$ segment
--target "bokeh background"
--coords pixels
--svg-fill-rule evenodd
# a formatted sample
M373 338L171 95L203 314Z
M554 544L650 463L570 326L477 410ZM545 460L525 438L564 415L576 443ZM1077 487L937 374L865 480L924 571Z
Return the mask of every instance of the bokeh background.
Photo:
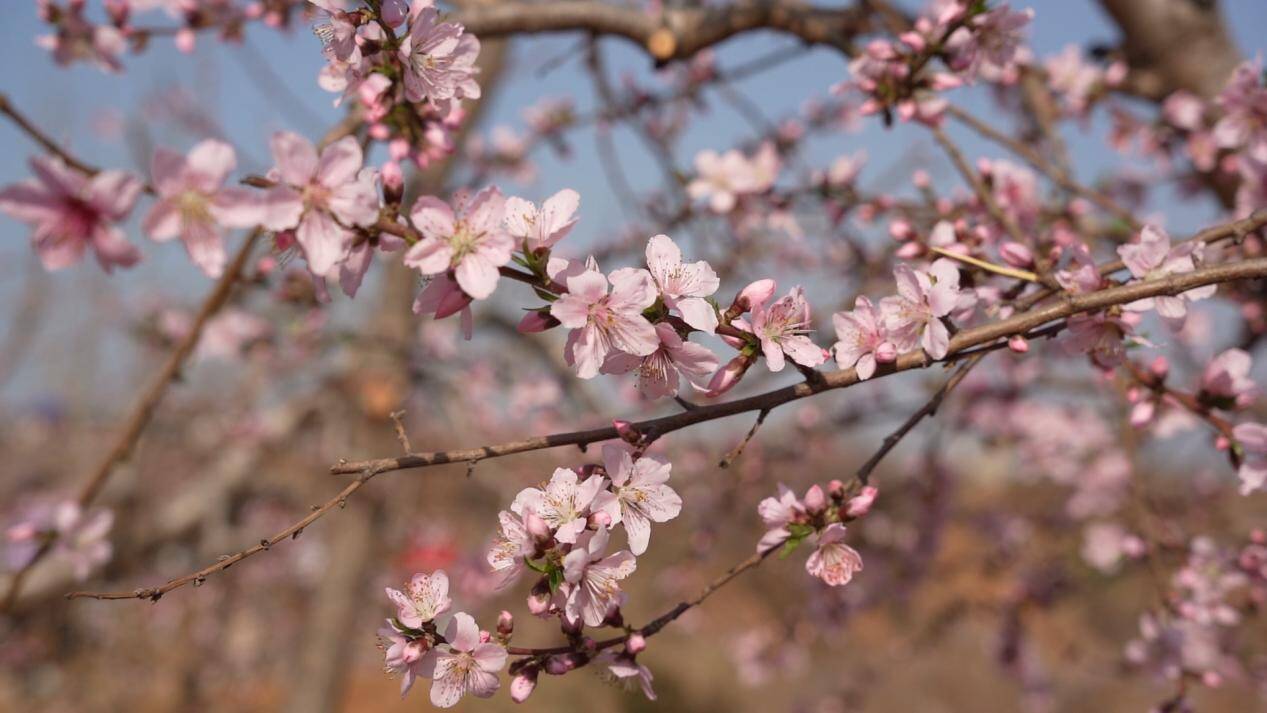
M867 570L845 590L827 589L801 571L803 553L767 563L658 636L642 659L655 673L658 704L585 672L543 680L527 706L534 710L1075 711L1145 710L1167 696L1170 685L1124 667L1121 652L1155 593L1145 572L1113 577L1089 568L1078 555L1084 533L1064 515L1067 487L1047 480L1005 443L984 443L961 435L973 416L969 394L882 465L883 507L856 529ZM88 583L93 589L134 587L186 573L279 529L342 486L329 463L399 451L388 413L403 408L415 449L467 446L669 411L637 402L626 383L567 379L558 334L513 338L519 307L503 294L479 312L474 342L407 310L416 282L379 267L354 302L338 296L328 307L279 298L276 284L242 296L236 307L265 326L241 354L201 353L163 404L139 449L103 497L116 511L113 560ZM501 509L521 489L594 455L561 449L479 464L389 474L295 541L155 603L60 600L75 584L64 571L40 570L15 618L0 623L0 709L18 711L294 710L391 711L429 708L424 689L401 701L397 681L384 676L373 632L390 611L382 591L415 571L445 568L455 582L455 601L488 626L502 607L519 613L516 643L553 641L523 610L524 587L493 594L481 559ZM0 218L0 511L31 496L72 492L113 436L122 413L171 344L163 326L193 308L212 285L174 244L144 243L144 264L111 278L87 263L53 275L38 269L23 225ZM0 28L0 89L48 132L91 163L145 173L153 146L183 149L210 135L233 142L246 173L268 169L267 138L279 128L317 136L343 115L314 81L323 61L318 40L302 25L286 32L251 26L240 45L202 38L191 55L160 41L113 76L84 65L59 69L33 39L44 31L29 3L12 0ZM649 620L749 553L761 532L754 506L781 481L798 488L852 472L882 436L925 399L938 374L913 374L833 395L779 411L729 468L717 464L752 425L742 416L678 435L665 448L686 507L678 520L658 528L630 586L629 620ZM593 125L569 132L570 151L537 150L526 169L494 176L505 192L539 200L566 186L582 192L582 220L566 245L572 255L608 249L607 268L637 260L638 251L606 247L638 231L646 216L607 183ZM576 36L517 39L470 136L486 147L525 127L524 109L545 99L570 96L582 115L599 105ZM769 56L771 67L734 82L733 90L770 122L792 115L847 76L840 55L759 34L728 42L715 52L720 68ZM1158 511L1186 518L1185 525L1244 532L1265 521L1262 501L1234 500L1225 467L1182 442L1141 456ZM870 190L905 195L916 167L950 187L957 177L923 132L869 122L816 136L801 157L802 169L825 168L834 157L866 149ZM1033 0L1032 50L1038 55L1115 43L1116 32L1096 3L1083 0ZM749 111L709 88L674 153L684 171L697 151L741 145L757 131ZM808 284L825 331L830 310L845 304L844 272L758 258L736 262L721 291L767 275ZM1077 170L1084 177L1149 168L1106 149L1108 120L1101 114L1066 134ZM627 126L611 132L632 190L645 195L662 183L661 167ZM620 39L602 43L612 77L656 89L673 81ZM1206 224L1218 209L1162 190L1144 210L1179 234ZM1263 51L1267 2L1228 0L1222 7L1246 57ZM0 123L0 185L24 179L33 145L10 124ZM1195 697L1202 711L1262 710L1249 684L1233 682ZM698 255L722 261L731 251L722 225L690 224L676 237ZM1041 384L1051 402L1101 406L1091 384L1071 385L1062 371ZM956 100L982 117L998 113L988 89L963 89ZM970 156L997 156L997 149L955 131ZM460 710L511 708L504 694L490 702L464 700ZM752 377L751 393L797 378ZM471 177L458 165L447 187ZM1221 335L1217 316L1207 322L1215 344Z

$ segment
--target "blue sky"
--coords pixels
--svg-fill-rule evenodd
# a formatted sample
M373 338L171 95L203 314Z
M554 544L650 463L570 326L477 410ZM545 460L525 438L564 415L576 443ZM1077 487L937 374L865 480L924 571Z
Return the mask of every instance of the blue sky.
M111 76L85 65L59 69L33 39L44 31L31 2L29 11L8 12L0 33L0 65L7 68L3 91L50 134L66 141L74 153L95 164L147 172L138 159L157 143L185 150L199 137L138 120L136 108L168 88L182 86L195 101L197 118L218 129L239 148L241 169L266 169L268 135L283 127L315 136L341 116L330 95L316 87L315 76L323 63L317 39L303 26L284 34L260 27L250 29L243 49L204 38L193 55L178 54L167 40L159 40L144 54L126 57L126 73ZM106 279L90 261L52 276L58 320L39 337L36 352L96 324L98 312L78 308L84 299L117 301L122 311L154 290L167 291L192 304L210 283L190 266L178 244L153 245L132 231L132 239L145 250L145 265ZM581 112L594 106L589 80L576 57L543 74L542 67L575 51L576 35L521 40L515 47L509 75L496 94L484 126L524 126L520 110L544 97L573 95ZM532 186L505 185L506 190L537 199L564 187L577 187L583 194L582 220L574 239L580 244L600 238L625 222L622 211L602 176L589 133L576 136L574 158L563 163L547 150L536 155L540 179ZM740 88L769 118L786 116L807 99L826 96L830 86L845 76L845 60L831 51L814 50L769 72L743 81ZM1091 0L1038 0L1014 5L1035 7L1037 15L1031 36L1034 50L1042 57L1070 44L1111 43L1116 33ZM821 141L812 162L824 167L837 155L865 146L877 168L922 141L930 157L936 154L925 133L911 127L885 130L872 120L864 131ZM752 128L717 100L711 113L695 123L680 145L679 162L684 168L699 148L723 149L752 135ZM12 305L23 287L22 273L31 267L26 227L0 216L0 305ZM1243 52L1250 58L1263 51L1267 4L1261 0L1228 0L1222 4ZM24 158L35 150L30 141L6 122L0 122L0 185L28 177ZM1087 181L1116 161L1092 126L1086 134L1069 134L1079 175ZM759 35L728 42L717 53L722 68L795 43L775 35ZM638 142L618 132L619 152L636 187L652 187L661 174ZM612 74L630 73L645 80L653 71L646 57L619 39L605 44ZM26 369L25 387L46 383L58 360ZM1208 216L1192 211L1167 218L1177 231L1193 227ZM983 95L966 92L960 101L984 116L992 109ZM968 154L998 156L999 152L964 135ZM96 126L123 121L122 134L102 135ZM0 335L9 327L10 309L0 309ZM167 22L162 13L150 13L150 24ZM10 383L7 393L28 390Z

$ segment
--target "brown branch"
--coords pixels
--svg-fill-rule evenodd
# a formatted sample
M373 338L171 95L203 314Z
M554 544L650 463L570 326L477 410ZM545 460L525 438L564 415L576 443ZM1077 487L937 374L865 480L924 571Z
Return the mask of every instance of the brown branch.
M160 370L134 404L112 447L105 455L82 486L76 498L79 507L86 507L93 502L117 466L129 457L142 433L151 420L168 387L178 376L186 361L197 345L207 323L227 302L239 277L247 263L253 247L264 231L257 229L248 235L232 261L203 302L188 332L177 345ZM9 611L16 601L25 578L32 568L52 550L56 540L48 538L27 563L12 576L0 610Z
M737 35L751 31L765 29L793 36L810 45L823 44L851 54L853 37L878 29L872 12L861 4L843 8L821 8L790 0L752 0L713 7L676 7L664 10L657 18L638 7L609 4L588 0L566 0L546 3L510 2L464 9L452 17L470 32L482 38L528 34L579 31L623 37L638 45L659 63L685 58Z
M540 436L474 448L409 454L401 457L352 462L343 460L331 468L332 474L357 474L356 478L325 504L315 507L309 515L270 538L197 571L156 587L140 588L127 592L71 592L67 598L126 599L157 599L168 592L191 583L201 583L206 577L302 532L309 525L325 515L379 474L398 470L424 468L447 463L471 462L569 445L586 446L620 437L614 427ZM1009 336L1031 333L1049 323L1083 312L1094 311L1159 295L1174 295L1206 285L1267 277L1267 257L1203 268L1189 273L1077 295L1069 295L1049 305L1002 320L959 332L951 340L945 362L959 361L973 347L1003 348ZM767 410L826 391L848 387L860 382L853 368L823 374L821 381L800 383L747 398L694 408L684 412L631 424L636 431L652 439L690 426L747 412ZM1212 240L1252 230L1267 223L1267 211L1261 211L1247 219L1207 229L1191 239ZM894 363L882 366L876 377L917 369L938 363L919 350L900 355ZM1024 310L1049 295L1044 291L1017 303Z

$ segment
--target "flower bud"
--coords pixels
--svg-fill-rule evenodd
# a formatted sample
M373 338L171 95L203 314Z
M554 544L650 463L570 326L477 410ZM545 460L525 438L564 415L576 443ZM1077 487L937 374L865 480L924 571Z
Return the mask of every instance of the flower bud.
M527 599L527 607L533 616L544 616L550 611L551 594L547 580L543 577L532 589Z
M810 515L815 516L820 514L825 511L827 503L826 497L823 490L818 484L813 484L807 491L803 500L806 510Z
M535 689L539 672L536 667L527 667L513 677L510 686L510 695L512 700L516 703L521 703L525 701Z
M384 163L380 172L382 180L385 201L390 204L399 204L403 196L404 185L403 170L397 161L392 160Z
M552 532L548 523L533 511L529 509L524 512L523 519L524 525L527 532L535 541L540 542L548 541L552 536Z
M710 380L706 396L715 397L727 392L737 384L754 361L754 357L741 354L730 361L723 368L716 372Z
M878 363L890 363L896 360L898 353L897 346L890 342L884 342L877 346L873 353Z
M869 512L878 494L878 488L871 486L865 486L859 494L849 500L845 507L845 516L851 519L863 517Z
M559 321L546 313L538 311L529 311L521 320L517 327L517 332L526 334L543 332L551 328L559 325Z
M844 499L845 486L843 482L838 479L832 479L828 485L828 492L832 500L838 502Z
M575 659L571 654L563 654L551 656L545 660L545 673L552 675L562 675L574 670L577 666Z
M1033 253L1027 245L1013 241L1006 241L1000 245L999 250L1000 256L1005 263L1013 267L1024 268L1033 265L1034 261Z
M631 445L636 445L640 443L642 439L642 435L633 423L629 421L620 419L613 419L612 424L620 438Z
M1029 352L1029 343L1022 335L1015 335L1008 339L1008 348L1014 352L1023 354Z
M1150 372L1160 380L1165 380L1169 371L1169 364L1167 359L1163 356L1158 356L1150 365Z
M596 530L610 527L611 523L611 517L606 511L598 511L590 514L587 520L587 526L591 527Z
M630 634L626 642L626 650L631 654L635 655L645 650L647 646L647 644L644 636L637 632Z
M394 28L399 26L404 23L409 14L409 9L405 0L384 0L381 4L381 16L384 22L389 26Z
M777 283L771 279L762 279L749 284L738 293L729 311L735 312L734 316L750 311L756 305L764 303L772 297L777 287Z
M514 620L513 615L504 609L499 616L497 624L497 633L503 637L508 637L513 633L514 625Z

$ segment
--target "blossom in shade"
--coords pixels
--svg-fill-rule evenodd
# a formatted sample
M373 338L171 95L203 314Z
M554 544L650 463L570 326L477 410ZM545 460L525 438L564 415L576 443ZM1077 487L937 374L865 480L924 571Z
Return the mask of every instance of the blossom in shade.
M368 227L378 219L379 201L373 169L363 168L363 153L355 137L344 137L319 151L307 138L285 131L274 134L270 146L276 165L268 174L278 184L265 195L264 225L272 230L296 229L295 234L312 274L326 276L347 257L356 235L351 226Z
M447 575L442 571L437 571L430 575L419 573L415 574L407 585L404 592L388 587L386 591L388 597L398 607L397 620L405 626L416 629L426 622L434 620L436 616L448 610L452 602L448 595L449 583Z
M606 668L606 673L614 681L620 683L637 684L646 698L653 701L657 698L652 686L653 676L647 667L637 662L634 656L626 652L609 649L600 653L596 661Z
M684 376L698 390L706 390L708 378L718 369L719 361L714 353L704 346L682 339L670 323L662 322L654 326L660 342L659 347L649 355L638 356L620 352L611 353L600 368L603 374L622 374L634 371L638 374L637 388L645 396L652 399L676 395L680 387L680 375Z
M573 623L582 621L589 626L600 626L613 608L618 605L621 592L619 582L633 573L636 568L636 560L631 552L623 550L608 556L603 556L609 537L609 531L605 529L587 531L577 540L576 545L563 560L565 581L571 585L564 609L565 616Z
M155 150L150 169L159 199L143 220L143 229L153 240L166 241L180 237L191 259L209 276L215 278L222 274L227 259L220 227L247 228L261 222L262 213L253 193L247 189L222 186L223 182L236 165L235 151L228 143L209 138L194 146L186 157L162 148Z
M1241 483L1241 493L1246 495L1267 485L1267 425L1259 423L1247 422L1239 424L1233 428L1233 438L1241 450L1241 463L1238 473Z
M858 552L843 542L846 532L846 527L838 523L832 523L819 533L816 549L807 560L805 566L808 573L831 586L842 586L850 582L854 573L863 569L862 559Z
M578 221L576 214L579 207L580 195L572 189L564 189L547 198L539 208L527 200L517 197L507 198L505 205L505 222L508 233L521 241L528 252L551 248L569 233Z
M623 523L628 537L629 547L634 555L641 555L647 550L652 522L662 523L674 519L681 511L682 499L667 483L672 465L651 457L642 457L635 460L628 450L618 445L605 445L602 452L605 469L611 482L611 489L598 494L593 505L593 511L608 513L611 525Z
M897 347L890 341L881 313L866 296L858 296L854 310L847 312L837 312L832 316L838 340L833 347L837 363L841 369L855 367L859 379L867 380L875 373L877 363L890 363L897 357Z
M948 316L951 312L971 306L976 301L973 293L959 290L959 269L949 259L939 259L933 263L927 272L913 269L901 263L893 270L899 294L881 299L881 310L891 338L899 350L904 352L920 345L934 359L944 358L949 348L949 333L941 318Z
M412 309L415 314L431 314L438 320L460 312L461 327L465 338L470 340L473 329L473 316L469 306L473 299L462 290L454 279L446 273L432 278L415 298Z
M411 638L398 631L389 620L385 626L380 628L377 633L381 641L380 646L384 651L385 656L384 667L388 674L401 674L401 697L405 696L419 677L428 678L432 676L435 663L435 651L429 648L427 639L423 637Z
M405 97L412 102L426 101L447 111L453 101L465 98L479 99L481 92L475 77L479 71L475 63L480 50L480 42L475 36L466 33L460 24L439 21L439 11L428 4L413 16L408 35L401 44L400 55L404 69Z
M780 483L778 487L778 497L766 497L758 504L758 513L768 529L757 546L757 552L763 553L782 544L792 536L788 526L804 517L806 511L804 505L789 488Z
M1119 246L1117 250L1124 263L1135 278L1144 281L1161 279L1171 275L1193 272L1202 259L1204 243L1197 241L1186 241L1172 247L1169 235L1157 226L1146 225L1141 231L1139 242ZM1161 295L1136 301L1126 305L1126 309L1134 311L1147 311L1155 308L1160 316L1172 323L1181 323L1187 312L1186 302L1207 299L1217 291L1217 285L1208 285L1187 291L1175 296Z
M1238 66L1217 100L1224 113L1213 128L1213 139L1219 147L1235 151L1243 148L1247 156L1260 163L1267 163L1267 89L1262 80L1262 67L1260 62L1246 62Z
M751 330L758 338L769 369L775 372L781 371L785 364L784 356L805 367L815 367L826 361L826 352L811 341L807 335L811 330L810 306L804 296L802 288L798 286L772 304L760 303L752 308Z
M448 643L436 648L430 696L431 704L444 708L453 707L466 693L483 699L492 696L501 685L497 674L505 665L508 651L502 646L489 642L481 642L480 632L473 618L464 612L455 614L446 631L445 637Z
M581 482L577 473L569 469L557 468L545 488L528 488L521 491L512 502L511 511L526 519L528 510L534 513L555 531L554 536L559 542L574 543L586 527L586 520L591 504L606 481L600 474L592 476Z
M433 195L420 197L412 207L410 218L423 237L406 252L404 259L406 265L420 270L425 275L440 275L452 270L458 286L473 299L485 299L493 293L500 277L499 268L509 262L515 246L513 239L503 226L505 200L495 186L478 191L468 202L459 197L457 211Z
M487 560L492 570L498 575L502 587L514 579L524 569L524 558L533 555L534 543L526 528L521 516L513 512L501 511L498 516L499 522L499 532L487 555Z
M73 169L56 157L33 157L28 163L37 178L9 185L0 190L0 211L33 227L31 242L44 267L49 270L58 270L78 262L88 248L92 249L101 267L110 273L114 266L130 267L140 260L140 252L128 242L116 223L123 220L131 210L141 192L142 184L132 175L119 171L102 171L90 176Z
M1249 353L1241 349L1224 350L1207 364L1201 379L1201 393L1220 401L1222 406L1230 408L1245 408L1251 405L1257 393L1257 385L1250 375L1252 360Z
M715 293L721 281L706 261L683 264L681 250L668 235L656 235L649 240L646 250L647 265L666 307L678 310L685 322L692 327L710 334L714 332L718 323L717 312L705 298Z
M606 357L614 350L638 356L648 356L659 347L660 341L654 326L641 313L656 301L656 290L653 278L646 270L623 268L610 273L610 293L608 292L609 279L596 270L589 269L565 279L568 292L551 305L549 314L570 330L566 350L569 363L575 365L579 378L588 379L597 375Z

